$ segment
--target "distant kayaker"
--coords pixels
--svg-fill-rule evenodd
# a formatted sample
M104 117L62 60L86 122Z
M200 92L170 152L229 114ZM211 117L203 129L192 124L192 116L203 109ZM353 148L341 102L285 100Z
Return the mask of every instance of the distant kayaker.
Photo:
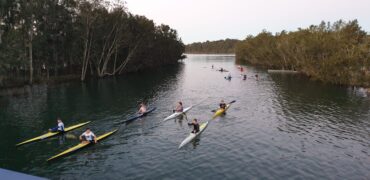
M243 76L243 80L246 80L247 79L247 75L245 73Z
M198 133L199 131L199 124L197 120L198 119L192 119L194 120L190 123L188 123L188 125L192 125L193 127L193 131L190 133Z
M230 81L232 77L230 73L229 73L227 78L228 78Z
M255 74L255 77L257 81L258 79L258 74Z
M51 132L64 132L64 124L60 118L57 118L57 126L48 130Z
M219 70L222 72L225 70L222 68Z
M214 69L214 65L212 65L212 69Z
M221 104L220 102L219 106L221 109L225 109L226 107L226 102L225 104L224 100L221 100Z
M79 137L80 141L84 142L97 143L97 140L95 134L89 129L91 128L87 128L85 132Z
M179 101L174 111L175 112L183 112L183 105L181 101Z
M146 107L145 103L141 103L140 106L140 110L139 108L138 114L143 114L147 111L147 107Z

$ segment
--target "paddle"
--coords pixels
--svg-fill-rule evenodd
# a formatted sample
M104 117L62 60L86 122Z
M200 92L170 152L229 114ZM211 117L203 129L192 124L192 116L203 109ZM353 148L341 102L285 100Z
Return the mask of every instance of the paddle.
M236 100L234 100L230 102L227 104L231 104L236 102ZM216 112L218 109L214 110L210 111L212 112Z

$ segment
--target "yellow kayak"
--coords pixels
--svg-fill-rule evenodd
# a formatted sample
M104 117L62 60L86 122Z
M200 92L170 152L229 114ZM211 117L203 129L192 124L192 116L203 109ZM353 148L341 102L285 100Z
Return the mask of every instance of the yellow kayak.
M225 108L226 109L219 108L214 114L212 118L213 119L214 119L219 116L225 113L231 105L233 103L237 101L233 101L229 103L228 103Z
M66 150L61 153L54 156L46 160L48 161L53 160L55 159L71 153L81 149L89 145L93 144L94 143L86 142L82 142L77 145ZM115 129L117 130L114 130L105 134L101 135L102 136L97 137L97 141L99 141L105 138L106 138L116 132L119 129Z
M17 144L15 145L18 146L23 145L29 143L41 140L55 136L59 134L61 134L61 132L49 132L45 134L31 139ZM92 121L88 121L88 122L81 123L70 127L65 128L64 132L67 132L75 129L85 125L91 122Z

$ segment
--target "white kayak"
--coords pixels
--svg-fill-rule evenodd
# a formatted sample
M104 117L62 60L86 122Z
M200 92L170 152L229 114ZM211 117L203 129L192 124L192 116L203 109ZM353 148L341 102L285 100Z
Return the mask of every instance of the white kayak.
M176 118L181 115L182 115L187 112L191 109L192 109L193 106L189 106L191 107L188 107L184 109L183 108L183 112L176 112L169 116L164 119L163 121L165 121Z
M179 145L178 149L182 148L184 146L190 142L198 136L205 130L208 125L209 122L208 121L206 122L201 124L200 127L199 132L197 133L190 133L190 135L182 141L183 142Z

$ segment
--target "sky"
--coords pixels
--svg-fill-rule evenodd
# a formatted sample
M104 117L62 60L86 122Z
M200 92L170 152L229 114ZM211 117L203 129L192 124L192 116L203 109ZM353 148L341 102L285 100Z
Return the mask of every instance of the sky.
M135 14L144 15L148 18L153 20L157 24L166 24L178 31L179 35L185 44L210 40L209 41L229 38L238 39L243 39L250 35L256 35L264 29L274 33L284 30L293 31L300 27L304 28L313 24L318 25L322 20L333 22L342 19L347 21L357 19L364 30L370 33L370 0L126 0L126 5L129 11Z

